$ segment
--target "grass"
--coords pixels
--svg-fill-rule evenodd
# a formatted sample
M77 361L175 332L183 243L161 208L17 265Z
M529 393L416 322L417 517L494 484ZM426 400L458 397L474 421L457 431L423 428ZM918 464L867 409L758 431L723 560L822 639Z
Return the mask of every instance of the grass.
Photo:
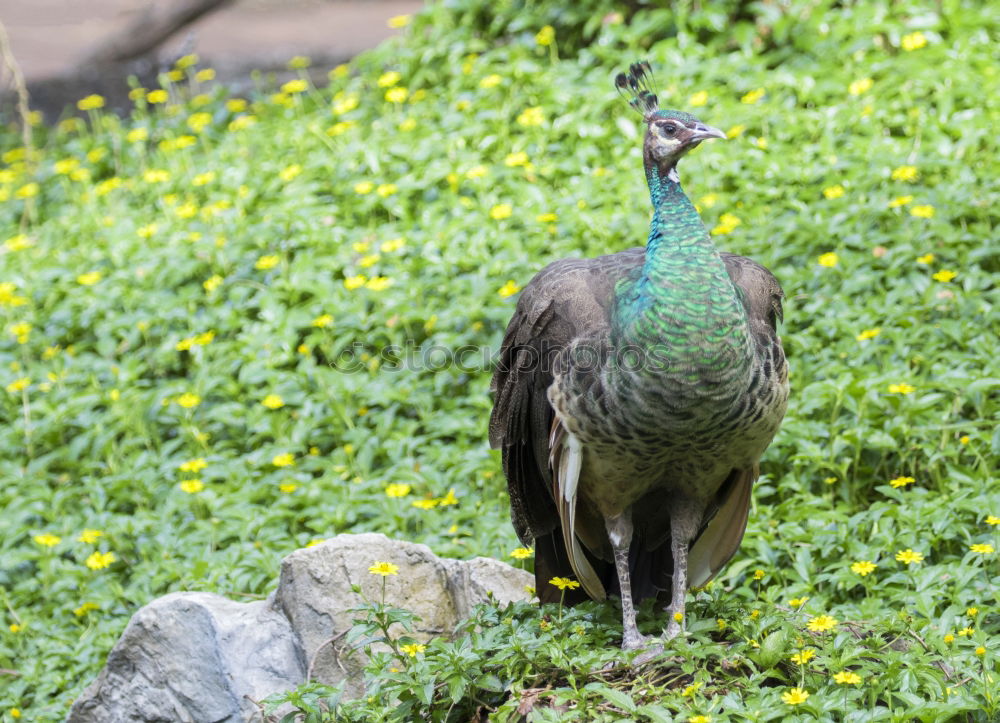
M794 391L785 424L764 459L744 547L709 590L692 595L687 638L670 647L676 657L636 673L614 666L620 624L613 606L482 608L462 640L434 640L419 654L372 658L372 702L338 703L342 719L470 718L479 706L509 720L523 699L536 720L989 720L1000 715L996 693L1000 522L997 330L998 77L994 57L998 10L959 3L712 5L620 14L594 0L571 12L543 4L464 2L431 5L403 34L314 85L303 67L299 82L243 100L208 85L194 64L163 80L163 94L136 91L137 108L122 120L96 107L53 128L35 127L32 148L12 126L0 131L0 410L0 718L57 721L98 669L132 613L170 590L208 590L242 599L262 597L273 587L281 558L299 546L343 532L375 531L428 544L438 555L508 557L515 546L498 457L486 446L489 358L512 311L516 290L550 259L611 252L642 243L649 217L639 154L641 126L611 88L611 74L639 56L651 59L665 101L729 131L732 140L704 146L682 163L682 179L721 248L751 256L773 269L788 293L783 337ZM301 710L319 711L333 693L312 686L291 695ZM837 625L810 632L809 621L828 614ZM664 622L648 610L642 627L654 633Z

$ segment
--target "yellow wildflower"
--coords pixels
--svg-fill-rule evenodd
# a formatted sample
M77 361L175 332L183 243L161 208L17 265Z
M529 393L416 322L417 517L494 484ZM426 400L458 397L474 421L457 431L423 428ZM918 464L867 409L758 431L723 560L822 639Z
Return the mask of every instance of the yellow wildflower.
M711 230L711 235L722 235L730 233L742 223L741 219L733 214L727 212L720 216L718 225Z
M763 98L766 92L764 88L758 88L748 92L741 97L741 102L745 104L755 104Z
M78 541L87 544L93 543L103 536L103 532L100 530L87 528L83 530L78 537Z
M972 544L969 548L971 552L982 555L986 555L993 554L995 550L992 544L984 543L978 544Z
M332 315L328 314L322 314L311 321L311 326L319 328L323 328L329 326L333 323L333 319Z
M367 569L371 574L383 576L384 577L398 574L399 567L393 563L387 562L376 562Z
M916 166L908 165L904 165L896 168L891 172L891 179L894 180L908 182L913 182L917 180L919 172Z
M408 96L408 90L404 87L394 87L386 91L385 96L385 100L391 103L398 104L404 103Z
M526 559L532 557L533 553L531 549L520 547L510 552L509 556L515 559L521 560Z
M82 285L89 286L96 284L101 280L102 276L101 272L97 271L91 271L77 276L77 282Z
M811 648L806 648L797 653L790 656L791 663L792 662L799 665L804 665L815 656L815 650Z
M802 688L794 687L781 695L782 701L788 705L794 706L805 702L809 698L809 693Z
M381 184L376 187L376 192L380 197L385 198L396 193L398 189L395 183L387 183L385 184Z
M344 286L349 290L353 290L364 286L367 280L366 276L358 274L360 275L351 276L344 279Z
M204 483L199 479L190 479L179 482L179 486L182 491L188 494L196 494L204 489Z
M280 87L281 92L289 94L295 94L303 92L308 89L308 84L306 80L302 79L294 79L286 82Z
M355 192L361 195L365 195L369 193L374 190L375 186L372 182L368 181L363 181L355 184L353 188Z
M808 597L804 596L800 598L794 598L788 601L788 605L793 608L797 608L803 606L809 599Z
M927 254L917 257L916 261L918 264L927 265L931 263L935 260L935 255L932 253L927 253Z
M863 577L866 576L876 569L876 565L869 561L859 561L852 564L850 569L855 573Z
M365 287L374 291L382 291L392 285L393 279L383 276L374 276L366 282Z
M892 394L901 394L906 395L914 392L916 388L914 386L907 383L898 383L888 385L888 392Z
M40 190L39 184L35 182L30 182L18 188L14 195L19 199L25 199L37 196Z
M911 52L915 50L923 48L927 45L927 40L925 35L920 30L906 35L901 38L901 46L904 51Z
M836 619L828 615L823 615L811 618L807 625L808 630L812 632L824 632L833 629L839 623Z
M834 252L828 252L818 256L817 263L821 266L830 268L837 267L839 260L839 256Z
M275 455L272 460L272 465L276 467L286 467L295 465L294 455L290 453L280 453L282 454Z
M734 139L740 136L744 133L746 129L746 125L742 124L738 124L733 126L727 130L726 135L728 139Z
M117 560L114 552L101 553L95 551L86 559L85 564L90 570L99 570L107 567Z
M914 217L930 219L935 215L935 207L929 204L922 205L918 205L911 207L909 211L910 215Z
M844 196L845 190L843 186L839 184L822 189L823 190L823 194L826 199L831 200Z
M98 610L101 608L95 603L89 601L85 602L78 607L73 610L75 617L81 617L85 615L90 611L94 610Z
M186 392L178 397L175 401L180 406L188 409L193 408L199 405L201 401L200 396L190 392Z
M937 281L942 283L951 281L957 276L956 272L949 270L944 269L932 274L932 278Z
M388 88L396 85L401 79L401 74L396 71L388 71L379 76L377 83L379 87Z
M289 182L299 175L302 171L302 166L299 164L292 164L282 169L279 173L281 180L285 182Z
M409 484L401 483L393 483L385 488L385 493L388 497L395 498L399 498L407 496L410 492L412 488Z
M77 107L81 110L85 111L94 110L104 107L105 101L103 97L96 94L92 94L80 99L77 103Z
M990 515L984 520L986 524L994 526L1000 525L1000 516Z
M873 87L873 79L869 77L865 77L851 82L848 89L850 95L855 96L862 95Z
M520 289L519 285L514 280L509 280L497 291L502 298L507 298L517 293Z
M518 115L516 122L525 127L540 126L544 123L545 119L543 111L540 106L536 106L527 108Z
M162 89L158 89L149 92L146 97L147 102L154 104L164 103L168 100L169 96L167 91Z
M261 402L262 405L269 409L278 409L285 405L281 396L277 394L271 393L266 396Z
M480 82L478 87L488 89L498 86L502 81L502 77L497 74L486 75Z
M890 480L890 484L893 488L897 488L904 487L908 485L912 484L916 481L913 477L905 476L901 476Z
M426 645L417 643L412 643L410 644L405 644L400 646L400 651L407 654L411 657L415 657L417 654L426 650Z
M947 644L950 644L954 642L955 638L954 634L948 633L943 636L943 642Z
M881 329L876 327L877 328L866 329L859 333L855 338L859 341L863 341L871 339L877 337L880 333Z
M444 497L439 500L439 504L442 506L458 505L458 499L455 495L454 488L450 488L448 492Z
M861 677L856 673L848 671L841 671L833 675L834 682L840 685L857 685L861 683Z
M707 91L702 90L691 95L688 100L688 105L692 107L699 107L704 106L707 104L709 96Z
M222 277L218 275L213 275L204 281L202 285L207 292L211 293L221 285L223 281Z
M423 510L427 510L431 509L435 507L439 504L439 501L435 499L419 499L411 502L412 506Z
M526 153L522 151L518 152L512 153L506 157L504 162L506 166L511 167L524 166L528 164L528 157Z
M554 42L555 36L555 30L550 24L542 27L536 35L535 38L537 45L542 46L549 46Z
M33 536L34 541L38 544L45 547L53 547L57 545L61 542L61 537L48 533Z
M388 27L396 29L402 28L408 25L411 20L411 15L407 14L402 14L388 18L387 23Z
M887 204L889 208L895 208L903 206L911 203L913 199L913 195L902 195L904 196L899 196L891 200Z
M501 203L493 206L490 210L489 214L492 219L497 220L503 220L509 218L512 214L512 205L507 203Z
M909 549L898 551L895 556L896 560L905 564L910 565L922 562L924 560L924 556L920 553L908 548Z
M276 255L265 255L258 258L254 265L256 270L268 270L277 266L280 262L280 256Z
M579 587L580 583L571 579L563 577L553 577L548 583L556 587L560 590L575 589Z
M180 471L196 473L207 467L207 461L203 458L197 458L181 463L178 467Z

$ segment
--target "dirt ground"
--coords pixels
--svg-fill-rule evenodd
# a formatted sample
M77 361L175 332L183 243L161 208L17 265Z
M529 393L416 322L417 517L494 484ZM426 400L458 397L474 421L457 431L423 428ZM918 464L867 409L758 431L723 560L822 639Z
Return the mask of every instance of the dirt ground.
M257 69L281 68L293 56L306 55L319 65L332 66L374 46L397 31L386 25L389 17L416 12L422 5L422 0L238 0L181 30L160 48L160 59L195 51L202 59L201 65L215 67L221 79L228 81ZM150 3L163 3L171 0L0 0L0 20L6 28L12 50L36 99L49 116L66 95L70 102L91 92L108 93L106 79L89 75L86 68L78 67L78 59L101 42L102 38L122 27ZM9 87L9 74L0 70L0 91Z

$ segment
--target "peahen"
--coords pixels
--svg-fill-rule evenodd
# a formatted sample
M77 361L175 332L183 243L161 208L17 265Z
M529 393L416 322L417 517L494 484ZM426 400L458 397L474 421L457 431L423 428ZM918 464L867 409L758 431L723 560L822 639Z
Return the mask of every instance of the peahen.
M615 84L644 119L643 161L654 213L646 246L592 259L563 259L549 264L526 285L506 331L492 384L495 400L490 422L490 444L501 449L516 533L527 546L534 542L537 592L541 601L559 601L561 592L548 583L552 577L576 577L588 597L601 601L610 593L620 595L623 613L623 649L634 649L647 643L636 626L635 604L650 596L669 603L668 640L681 631L687 589L705 584L736 553L745 531L759 459L777 431L788 401L787 368L776 322L782 317L782 291L773 274L752 259L718 251L680 185L676 167L681 157L704 140L726 136L687 113L660 109L649 82L649 65L643 61L616 77Z

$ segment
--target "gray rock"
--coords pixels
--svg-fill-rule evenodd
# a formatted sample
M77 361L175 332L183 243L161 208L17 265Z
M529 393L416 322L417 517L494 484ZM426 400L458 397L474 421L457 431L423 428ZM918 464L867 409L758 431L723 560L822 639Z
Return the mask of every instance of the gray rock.
M238 603L211 593L173 593L156 600L138 611L109 655L105 669L72 706L67 723L204 722L234 722L246 720L258 709L249 699L259 700L269 694L293 688L304 680L305 666L301 648L287 619L268 601Z
M152 602L135 614L108 658L106 667L73 705L67 723L234 723L260 717L254 701L296 687L310 677L331 684L344 683L348 695L361 695L363 655L346 644L345 637L359 614L349 611L363 604L363 598L351 589L356 584L368 600L381 600L383 578L367 571L377 561L399 565L398 575L385 577L385 603L409 610L422 619L413 637L420 640L453 633L457 623L491 595L502 603L527 599L531 575L487 557L466 561L438 558L424 545L392 540L380 534L341 535L319 545L294 552L283 561L278 589L267 601L240 604L210 593L173 593Z

